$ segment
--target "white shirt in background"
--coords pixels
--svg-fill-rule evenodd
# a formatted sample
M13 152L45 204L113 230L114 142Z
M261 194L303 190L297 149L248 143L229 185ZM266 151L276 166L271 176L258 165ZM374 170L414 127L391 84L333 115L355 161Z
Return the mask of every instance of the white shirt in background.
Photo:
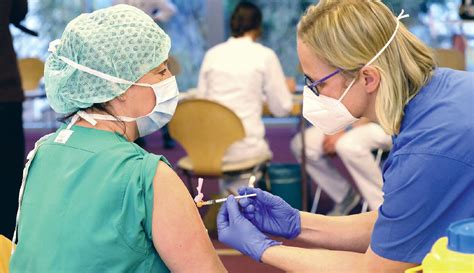
M287 86L284 73L277 56L274 51L258 43L247 37L240 38L231 38L227 41L212 48L205 54L199 77L197 96L203 98L217 101L234 111L242 121L246 132L246 138L242 141L233 144L227 151L224 157L224 162L235 162L262 155L266 153L272 154L265 140L265 129L261 117L263 104L266 103L273 115L278 117L287 115L292 109L292 96Z
M152 16L155 21L163 22L167 22L177 11L176 7L171 1L167 0L114 0L114 4L127 4L135 7L140 9L151 16Z

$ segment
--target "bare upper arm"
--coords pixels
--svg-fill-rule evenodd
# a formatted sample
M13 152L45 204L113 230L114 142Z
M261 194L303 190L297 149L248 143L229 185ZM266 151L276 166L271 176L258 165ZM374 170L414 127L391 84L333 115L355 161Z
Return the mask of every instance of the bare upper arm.
M153 217L152 232L154 245L163 260L172 272L227 272L218 257L208 235L195 205L192 199L182 181L170 167L161 161L158 166L154 179L154 194Z
M371 250L370 246L367 251L364 256L365 256L365 272L391 273L399 273L403 272L407 269L417 266L416 264L408 263L387 259L378 255Z

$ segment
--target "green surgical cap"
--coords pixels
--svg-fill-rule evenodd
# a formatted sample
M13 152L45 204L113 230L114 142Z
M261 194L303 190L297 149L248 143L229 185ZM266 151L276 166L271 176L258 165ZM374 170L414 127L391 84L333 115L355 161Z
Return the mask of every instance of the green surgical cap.
M128 5L117 5L112 7L81 15L70 22L67 26L58 45L46 61L45 70L45 83L46 93L51 106L57 113L73 113L80 109L87 108L96 103L101 103L109 101L122 94L129 88L131 84L117 84L79 70L65 63L58 57L62 56L79 64L112 76L132 82L136 82L144 75L164 62L168 57L171 43L168 35L147 15L143 11Z

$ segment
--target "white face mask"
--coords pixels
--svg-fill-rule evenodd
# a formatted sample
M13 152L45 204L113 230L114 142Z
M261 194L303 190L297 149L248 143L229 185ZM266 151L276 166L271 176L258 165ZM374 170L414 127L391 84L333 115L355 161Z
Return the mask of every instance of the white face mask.
M336 133L358 120L358 118L354 117L344 105L342 101L350 89L354 84L356 79L354 79L346 89L338 100L321 94L318 96L306 86L304 87L303 100L303 116L312 124L322 130L324 134L331 135ZM399 16L396 18L397 22L396 28L390 39L385 45L364 67L366 67L373 63L386 49L394 39L400 26L400 20L409 16L408 14L404 16L404 10L402 10Z
M61 56L57 56L63 61L74 68L112 82L120 84L129 84L152 88L154 92L156 100L153 110L147 115L135 118L119 116L120 120L127 122L131 122L136 121L140 138L141 137L148 135L158 130L170 121L175 111L178 101L178 96L179 92L176 80L177 79L173 76L155 84L135 83L109 75L79 64L67 58ZM109 115L95 114L90 114L80 111L76 114L95 126L96 122L95 120L103 120L118 121L115 117ZM75 119L68 127L70 128L77 119Z
M355 78L345 91L339 100L327 96L321 95L318 96L306 86L304 87L303 98L303 116L312 124L322 130L324 134L331 135L336 133L359 119L353 117L346 107L341 102L344 97L355 82Z

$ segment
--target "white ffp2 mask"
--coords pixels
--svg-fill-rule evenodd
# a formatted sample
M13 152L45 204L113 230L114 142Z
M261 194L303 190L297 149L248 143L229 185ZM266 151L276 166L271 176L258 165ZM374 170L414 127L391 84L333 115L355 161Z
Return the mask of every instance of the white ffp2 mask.
M339 100L322 95L318 96L306 86L304 87L303 98L303 116L312 124L322 130L324 134L331 135L336 133L358 120L348 110L341 102L345 95L355 82L354 79Z

